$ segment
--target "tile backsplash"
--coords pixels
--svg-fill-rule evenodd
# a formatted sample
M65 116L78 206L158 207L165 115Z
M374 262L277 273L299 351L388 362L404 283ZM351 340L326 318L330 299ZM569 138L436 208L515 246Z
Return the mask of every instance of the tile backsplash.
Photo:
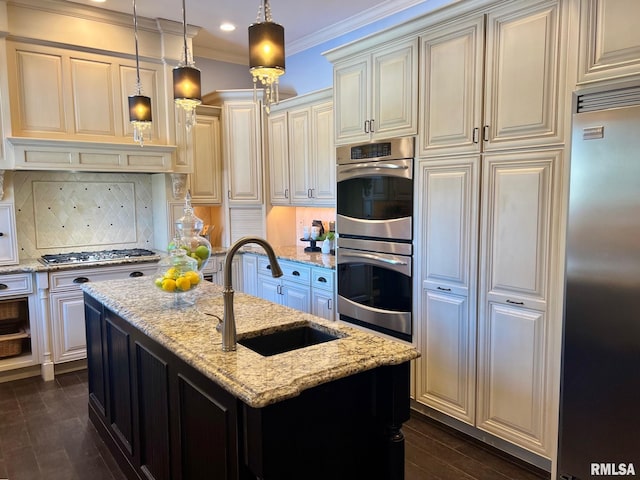
M87 173L73 172L16 171L13 178L18 236L18 245L21 258L35 258L44 254L61 253L82 250L95 250L125 248L153 248L152 184L150 174Z

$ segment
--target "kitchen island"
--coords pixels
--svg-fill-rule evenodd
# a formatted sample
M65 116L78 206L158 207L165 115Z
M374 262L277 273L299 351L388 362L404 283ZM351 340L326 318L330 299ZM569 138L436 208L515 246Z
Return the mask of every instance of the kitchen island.
M409 418L409 362L420 354L410 345L387 339L244 294L235 294L235 312L239 343L235 352L222 352L216 317L223 317L222 288L204 281L193 293L182 294L194 305L175 305L173 296L156 288L148 278L127 279L84 284L88 353L90 418L130 478L301 479L399 479L404 477L404 441L400 426ZM242 344L246 339L303 325L338 338L321 343L269 356L263 356Z

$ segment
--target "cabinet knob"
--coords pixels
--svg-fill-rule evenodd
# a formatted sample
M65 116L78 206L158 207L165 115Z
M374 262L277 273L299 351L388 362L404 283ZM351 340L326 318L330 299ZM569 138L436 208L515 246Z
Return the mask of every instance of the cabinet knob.
M134 271L129 274L129 277L140 277L144 276L144 273L139 271Z
M78 284L80 284L89 282L89 278L85 277L78 277L73 280L73 283Z

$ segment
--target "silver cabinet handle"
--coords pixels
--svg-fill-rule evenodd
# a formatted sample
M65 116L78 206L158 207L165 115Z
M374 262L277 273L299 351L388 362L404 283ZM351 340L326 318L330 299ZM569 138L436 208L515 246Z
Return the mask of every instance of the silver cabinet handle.
M332 299L328 299L327 306L328 310L332 310Z
M373 133L375 132L374 125L375 120L373 119L371 119L370 122L370 132Z
M369 126L370 122L369 120L365 120L364 123L364 132L366 133L370 133Z
M472 142L477 144L479 141L479 129L480 128L477 127L473 128L472 138Z
M285 189L284 195L286 199L287 198L288 200L289 196L289 189L287 189L289 188Z
M489 141L489 125L484 125L483 128L483 140L485 141Z

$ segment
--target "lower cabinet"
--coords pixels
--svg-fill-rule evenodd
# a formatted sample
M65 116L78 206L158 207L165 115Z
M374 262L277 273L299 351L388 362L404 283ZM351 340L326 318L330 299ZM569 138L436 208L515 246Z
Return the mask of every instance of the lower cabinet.
M312 271L311 288L312 286L311 313L317 316L330 320L335 320L335 304L334 297L335 273L332 269L317 267L313 267Z
M81 284L86 282L148 275L152 276L156 271L157 267L155 263L122 265L110 267L98 267L87 269L82 269L55 271L49 274L50 295L51 331L53 362L58 363L84 359L87 355L86 348L84 306Z
M279 263L284 275L278 279L271 276L271 269L267 257L258 257L258 263L257 290L257 296L276 303L291 307L304 312L311 312L310 306L311 290L310 283L311 267L306 266L298 263L280 260Z
M256 409L244 403L121 318L91 296L85 295L89 405L89 418L129 479L177 480L212 479L228 480L283 479L303 478L309 480L373 478L401 479L404 471L404 438L401 427L409 418L409 363L379 367L307 389L298 396Z
M85 309L88 345L89 416L101 435L116 452L115 457L129 478L152 478L157 480L213 478L220 479L249 478L239 472L238 449L237 402L235 398L140 332L92 298L87 296Z

